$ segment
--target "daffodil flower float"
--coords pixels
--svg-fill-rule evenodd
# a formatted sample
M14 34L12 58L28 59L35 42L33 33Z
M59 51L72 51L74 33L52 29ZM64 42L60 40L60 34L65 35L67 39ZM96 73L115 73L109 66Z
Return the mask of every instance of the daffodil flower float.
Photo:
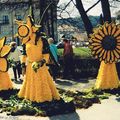
M8 90L13 88L12 83L9 76L7 70L8 72L8 66L7 55L10 53L11 47L7 45L5 45L6 39L6 37L4 37L0 39L0 91L3 90Z
M115 23L111 23L105 22L104 25L101 25L93 30L93 34L90 35L89 43L90 43L89 45L92 51L93 56L101 61L101 63L97 78L95 85L95 88L100 89L109 89L118 88L119 84L119 79L118 77L116 68L115 63L116 62L120 59L120 25L116 25Z

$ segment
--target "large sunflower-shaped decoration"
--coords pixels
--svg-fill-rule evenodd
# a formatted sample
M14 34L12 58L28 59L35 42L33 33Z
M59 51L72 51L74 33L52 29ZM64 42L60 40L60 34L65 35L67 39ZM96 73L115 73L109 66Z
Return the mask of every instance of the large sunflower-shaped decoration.
M34 35L32 34L35 33L39 30L41 26L36 25L34 22L33 18L30 16L28 16L25 23L25 21L20 21L16 20L16 22L18 25L18 36L20 37L22 44L26 44L30 39L35 39Z
M9 53L11 49L11 47L7 45L5 45L6 39L6 37L5 37L1 39L0 40L0 71L5 72L8 70L8 63L6 57Z
M89 44L90 42L90 47L92 51L92 53L95 58L99 58L100 61L104 60L106 64L107 63L112 63L117 61L120 57L120 25L116 25L115 23L111 23L106 22L103 26L99 26L99 27L93 30L93 34L90 35Z

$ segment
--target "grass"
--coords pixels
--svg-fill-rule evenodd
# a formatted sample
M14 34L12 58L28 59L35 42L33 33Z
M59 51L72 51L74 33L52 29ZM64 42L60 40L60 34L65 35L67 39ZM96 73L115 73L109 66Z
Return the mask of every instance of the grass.
M88 48L82 47L78 47L80 48L73 48L74 55L81 58L89 58L93 55L91 55L91 50ZM58 49L58 55L61 56L62 56L63 52L63 49Z

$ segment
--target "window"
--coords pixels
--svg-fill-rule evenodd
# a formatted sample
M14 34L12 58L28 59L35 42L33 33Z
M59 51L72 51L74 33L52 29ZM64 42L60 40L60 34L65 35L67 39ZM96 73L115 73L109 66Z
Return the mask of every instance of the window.
M4 24L5 23L9 23L9 20L8 15L4 15L2 20Z
M20 15L16 15L16 19L18 20L22 20L22 16Z

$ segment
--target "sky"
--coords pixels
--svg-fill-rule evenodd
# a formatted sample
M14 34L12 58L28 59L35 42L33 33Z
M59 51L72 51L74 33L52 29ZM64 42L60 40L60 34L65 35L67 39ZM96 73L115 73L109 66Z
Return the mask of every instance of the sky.
M88 15L99 16L100 15L102 10L101 9L101 4L99 1L99 4L98 4L87 13ZM66 10L69 12L71 17L73 17L80 16L75 6L71 3L67 8ZM96 3L97 0L82 0L85 10L86 10L90 7L95 3ZM118 8L111 8L110 7L111 11L112 16L115 16L115 12L119 10L120 10L120 5L120 3L116 3L118 4L112 4L115 6L119 6ZM60 0L58 6L61 5L68 3L69 0ZM61 14L63 15L62 16L65 18L69 17L69 15L65 12Z

